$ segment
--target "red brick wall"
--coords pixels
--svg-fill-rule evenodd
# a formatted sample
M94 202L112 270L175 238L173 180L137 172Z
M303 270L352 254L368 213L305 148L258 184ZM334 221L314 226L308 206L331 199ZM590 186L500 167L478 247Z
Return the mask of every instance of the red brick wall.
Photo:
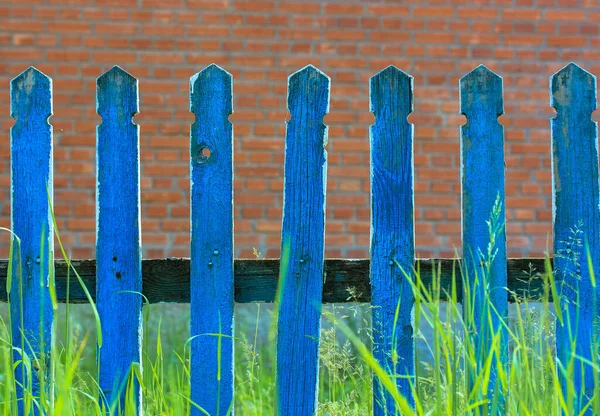
M192 117L188 108L189 77L213 61L234 74L235 191L237 255L250 257L254 246L265 256L278 256L280 239L286 83L287 75L310 62L332 77L331 110L325 121L329 126L329 168L326 256L363 257L368 255L369 231L368 125L374 121L368 105L368 78L391 63L415 76L415 112L408 118L415 126L416 243L418 256L451 256L460 245L459 127L465 120L458 112L458 79L481 62L504 77L506 114L501 118L506 138L508 245L511 256L542 254L551 241L551 192L550 159L548 76L571 60L600 76L600 8L598 0L415 0L404 2L185 0L22 0L0 3L0 226L10 226L9 130L14 122L9 115L9 80L32 64L54 79L55 205L61 235L74 259L94 256L95 196L94 161L95 129L101 118L95 114L95 79L116 63L140 79L140 114L134 118L141 128L143 242L146 257L185 256L189 250L188 133ZM7 235L0 238L2 256L7 255Z

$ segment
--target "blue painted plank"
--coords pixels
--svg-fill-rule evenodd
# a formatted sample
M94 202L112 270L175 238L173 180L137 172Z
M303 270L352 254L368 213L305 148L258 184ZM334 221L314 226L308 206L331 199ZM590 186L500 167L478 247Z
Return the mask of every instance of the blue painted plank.
M133 123L132 118L139 110L138 101L138 80L116 65L97 79L97 111L103 121L97 128L97 236L96 246L97 272L97 307L102 326L103 342L98 351L99 371L99 384L110 406L124 406L124 391L132 362L141 363L141 320L142 306L141 247L139 145L139 126ZM138 410L142 408L138 388Z
M465 321L475 347L476 370L478 375L492 349L493 337L500 333L500 348L495 355L487 398L493 398L498 365L505 365L507 357L506 340L507 335L498 316L506 321L508 304L506 289L507 285L505 217L504 129L497 119L503 113L502 78L482 65L460 79L460 97L461 113L466 116L466 124L461 127L462 232L463 244L463 268L467 285L464 286L463 303Z
M596 108L596 77L571 62L551 77L551 104L557 111L556 117L551 120L552 150L554 243L554 270L556 279L559 283L560 305L563 321L557 320L556 330L557 358L566 368L572 360L573 353L588 360L592 359L593 335L593 322L600 315L598 305L598 287L593 287L587 260L585 241L589 246L589 252L596 277L600 269L600 224L598 158L597 142L598 138L597 123L591 120L591 114ZM573 375L566 378L559 373L564 392L570 382L579 396L572 401L576 412L582 409L594 391L593 372L590 366L582 365L576 358ZM570 346L573 338L576 342L575 350ZM593 414L590 408L587 414Z
M48 121L52 113L52 80L31 66L11 81L11 115L17 120L11 130L11 230L21 239L20 254L16 243L13 252L13 278L10 293L11 324L13 345L23 350L33 362L36 358L46 363L34 365L38 368L49 368L53 314L49 288L50 271L48 265L53 263L53 226L48 195L53 196L53 173L52 128ZM14 370L18 384L31 382L31 394L39 400L40 392L40 380L47 375L35 371L31 380L26 379L24 366L20 365ZM20 401L19 414L30 414L31 409L27 408ZM14 361L22 360L22 355L15 351ZM17 386L17 397L23 397L24 391Z
M413 174L413 126L407 122L407 117L413 110L413 77L390 65L370 79L370 108L375 116L375 123L370 129L371 161L371 262L370 276L372 292L373 318L374 356L387 373L396 377L399 392L414 406L414 401L411 384L414 382L414 360L414 333L411 318L414 298L410 283L404 273L412 274L414 263L414 219ZM393 415L399 412L392 399L376 377L373 382L374 415Z
M191 127L191 189L190 193L191 205L191 335L193 339L191 346L191 400L212 415L221 416L233 413L233 337L234 303L233 243L233 132L228 117L232 112L232 76L214 63L190 78L190 111L195 114L195 121ZM192 414L202 414L198 409L192 406Z
M317 398L320 326L322 299L324 247L327 154L324 148L327 141L327 128L322 121L329 108L330 78L310 64L288 78L288 107L292 117L287 123L285 150L284 195L282 235L282 259L280 269L276 375L278 411L280 415L312 415L316 413Z

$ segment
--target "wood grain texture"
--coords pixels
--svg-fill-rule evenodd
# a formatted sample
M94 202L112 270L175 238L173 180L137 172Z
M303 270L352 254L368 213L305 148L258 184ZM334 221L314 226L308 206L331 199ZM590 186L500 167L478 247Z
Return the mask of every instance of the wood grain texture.
M507 321L508 307L506 294L507 278L505 215L504 130L497 118L503 113L503 93L502 78L481 64L460 80L460 97L461 113L466 116L466 124L461 127L462 232L465 277L469 287L463 288L464 310L465 321L475 347L476 364L475 373L479 374L490 354L495 334L500 333L500 352L494 355L496 362L490 375L489 398L493 396L498 365L505 365L507 361L507 333L499 319Z
M53 320L53 312L49 289L49 281L53 264L53 225L48 196L52 201L53 189L53 171L52 130L48 120L52 113L52 82L47 76L31 66L11 81L11 115L16 121L11 130L11 229L20 239L20 246L15 242L13 254L13 271L10 291L12 340L14 346L21 349L33 360L38 359L43 361L33 365L36 369L48 368ZM40 390L40 379L47 375L42 371L34 370L32 380L27 380L24 366L18 365L15 371L17 385L30 382L33 395L39 398ZM30 412L20 402L18 412L23 415ZM23 360L22 354L15 350L14 361ZM23 390L17 386L17 397L23 397Z
M551 120L552 150L553 200L555 277L560 283L560 306L565 320L561 323L558 319L556 329L557 357L564 366L568 365L574 353L588 360L592 357L593 339L598 336L593 324L600 315L598 305L598 286L593 287L586 252L586 243L597 276L600 264L600 226L598 156L597 144L598 138L597 124L591 120L591 114L596 108L596 78L572 62L551 77L551 104L557 111L556 117ZM575 399L575 409L581 409L594 390L593 374L592 368L575 360L575 370L573 379L560 378L564 389L571 382L577 392L581 392L581 397ZM576 340L575 351L571 348L572 340Z
M190 260L182 258L168 258L164 259L148 259L142 261L143 293L150 303L190 303ZM369 259L326 259L324 265L322 303L371 302L370 263ZM255 260L251 259L236 259L234 263L235 303L274 302L279 279L280 259ZM509 292L507 296L509 302L525 300L538 301L543 298L547 288L539 274L544 271L544 259L536 258L524 258L520 259L509 259L507 263ZM462 284L459 272L460 259L417 259L414 266L420 270L420 279L425 287L431 288L433 267L441 272L439 278L441 290L440 297L442 301L447 300L453 283L452 273L455 268L458 301L462 301ZM80 275L95 300L96 290L96 260L72 260L73 265ZM66 302L67 268L63 260L55 260L55 275L57 300L62 303ZM87 303L87 298L71 272L70 303ZM6 284L8 262L0 259L0 287ZM6 301L7 297L5 291L0 291L0 301ZM552 301L551 292L547 298Z
M116 65L97 79L97 111L103 121L97 128L97 218L96 243L97 273L96 302L102 326L103 343L98 352L99 370L99 384L110 405L124 403L124 390L132 362L141 362L141 322L142 300L140 193L139 158L139 128L131 119L138 111L138 81ZM141 410L141 396L138 394L138 411Z
M232 113L232 75L213 64L199 72L190 79L190 109L195 115L195 121L191 127L191 171L190 178L191 226L191 265L190 276L191 306L190 335L194 338L191 343L191 400L212 415L226 416L229 410L233 413L233 341L234 283L233 260L233 141L232 126L227 117ZM192 406L192 414L201 415L200 410Z
M330 78L314 67L310 65L288 77L288 108L292 117L287 123L285 150L283 222L282 227L282 256L280 272L281 293L278 312L276 383L278 415L315 415L317 400L320 324L322 303L325 219L325 203L327 154L324 148L327 141L327 129L322 121L329 108L329 96Z
M371 161L371 266L370 272L373 312L373 354L382 367L396 378L399 391L413 405L414 363L414 334L411 314L414 302L414 298L410 281L406 278L405 273L411 276L414 263L414 222L413 171L413 126L406 121L412 110L413 77L390 65L370 79L370 108L375 117L375 123L370 129ZM373 411L376 416L395 415L398 411L391 396L375 376L373 383Z

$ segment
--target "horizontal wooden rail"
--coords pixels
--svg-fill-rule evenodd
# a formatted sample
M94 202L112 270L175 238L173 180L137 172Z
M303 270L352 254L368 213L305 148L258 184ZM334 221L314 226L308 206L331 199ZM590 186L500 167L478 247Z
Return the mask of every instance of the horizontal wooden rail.
M151 303L167 302L178 303L190 303L190 260L186 258L167 258L165 259L148 259L142 261L143 293ZM371 302L369 275L370 260L366 259L349 260L343 259L325 259L323 297L323 303ZM248 259L235 259L235 303L274 302L279 273L279 259L252 260ZM517 299L538 300L544 292L543 281L537 274L544 272L544 259L538 258L508 259L508 290L517 294ZM462 298L462 286L458 261L454 259L418 259L415 267L419 267L421 279L426 287L430 287L432 282L432 267L434 263L441 273L441 298L446 301L445 292L450 293L454 268L456 278L458 300ZM96 260L73 260L72 264L94 298L96 293ZM58 302L66 303L67 291L67 266L63 260L56 260L55 265L55 277ZM71 276L69 299L69 303L86 303L87 299L72 270ZM6 287L8 260L0 260L0 287ZM7 301L6 291L0 291L0 301ZM512 302L514 298L509 291L508 299Z

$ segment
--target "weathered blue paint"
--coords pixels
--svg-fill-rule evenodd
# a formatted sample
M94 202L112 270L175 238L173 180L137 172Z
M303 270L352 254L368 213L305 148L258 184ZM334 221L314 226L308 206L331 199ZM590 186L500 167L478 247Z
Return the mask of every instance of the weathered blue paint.
M557 321L556 328L557 358L565 367L571 362L573 353L590 361L594 330L593 323L600 315L598 307L598 286L593 287L587 260L585 242L587 242L596 278L600 275L600 227L598 153L597 145L598 139L597 123L591 120L591 114L596 108L596 77L571 62L551 77L551 104L557 111L556 117L551 119L553 192L554 248L554 270L561 296L560 307L563 312L563 322ZM564 390L569 383L573 383L575 391L583 395L574 402L577 413L584 406L594 390L593 371L590 366L581 364L580 360L575 359L574 376L568 380L561 376L561 383ZM576 341L575 352L571 346L572 340ZM587 412L592 415L592 408Z
M491 350L494 335L500 333L500 353L494 357L505 366L507 356L506 343L506 332L500 323L499 315L506 321L508 307L506 287L507 283L505 217L504 130L497 118L503 113L502 78L481 64L460 80L460 97L461 113L466 116L466 124L461 127L462 232L463 242L463 269L466 273L463 300L465 320L468 330L473 337L477 369L483 368ZM497 364L494 362L489 388L489 399L493 396ZM489 230L489 222L496 225L494 232ZM496 205L497 210L494 218L493 212ZM491 327L488 319L491 315Z
M323 276L327 153L324 148L327 142L327 128L322 121L329 108L330 78L310 64L289 77L287 105L292 117L286 125L284 195L282 236L282 257L280 273L280 300L278 314L277 355L277 403L279 415L312 415L316 413L318 378L319 345Z
M195 337L191 343L191 400L213 416L224 416L233 411L233 334L234 314L233 231L233 131L228 117L232 112L232 76L214 63L190 78L190 111L195 114L195 122L191 126L190 162L191 166L191 192L191 336ZM192 406L192 414L202 414L198 409Z
M97 267L97 306L102 326L103 343L98 352L100 386L110 405L123 403L125 386L132 362L141 363L141 319L142 307L141 246L139 148L139 126L133 123L132 118L138 111L138 80L117 66L97 78L97 111L103 121L97 128L97 231L96 251ZM141 396L138 396L138 409L141 409Z
M46 364L33 364L38 368L49 368L53 314L49 290L50 271L48 267L53 256L53 225L47 192L53 195L53 173L52 128L48 121L52 113L52 80L32 66L11 81L11 115L17 120L11 130L11 230L21 239L20 254L15 243L12 286L10 292L12 338L14 346L23 350L33 362L37 358ZM20 365L15 370L18 397L23 397L23 392L18 384L31 382L33 395L39 399L41 378L45 377L45 373L35 371L32 380L26 380L24 366ZM20 401L19 414L29 413L30 409L25 409ZM14 360L22 360L22 354L15 351ZM42 237L45 241L41 247Z
M370 79L370 109L375 116L375 122L370 129L371 161L371 264L370 275L372 288L374 356L387 372L396 376L399 391L414 405L411 383L415 380L408 378L414 376L414 342L411 316L414 300L410 281L406 278L405 273L411 276L414 265L414 219L413 172L413 126L407 122L407 117L413 110L413 77L391 65ZM395 415L398 411L392 398L375 377L373 383L374 415Z

